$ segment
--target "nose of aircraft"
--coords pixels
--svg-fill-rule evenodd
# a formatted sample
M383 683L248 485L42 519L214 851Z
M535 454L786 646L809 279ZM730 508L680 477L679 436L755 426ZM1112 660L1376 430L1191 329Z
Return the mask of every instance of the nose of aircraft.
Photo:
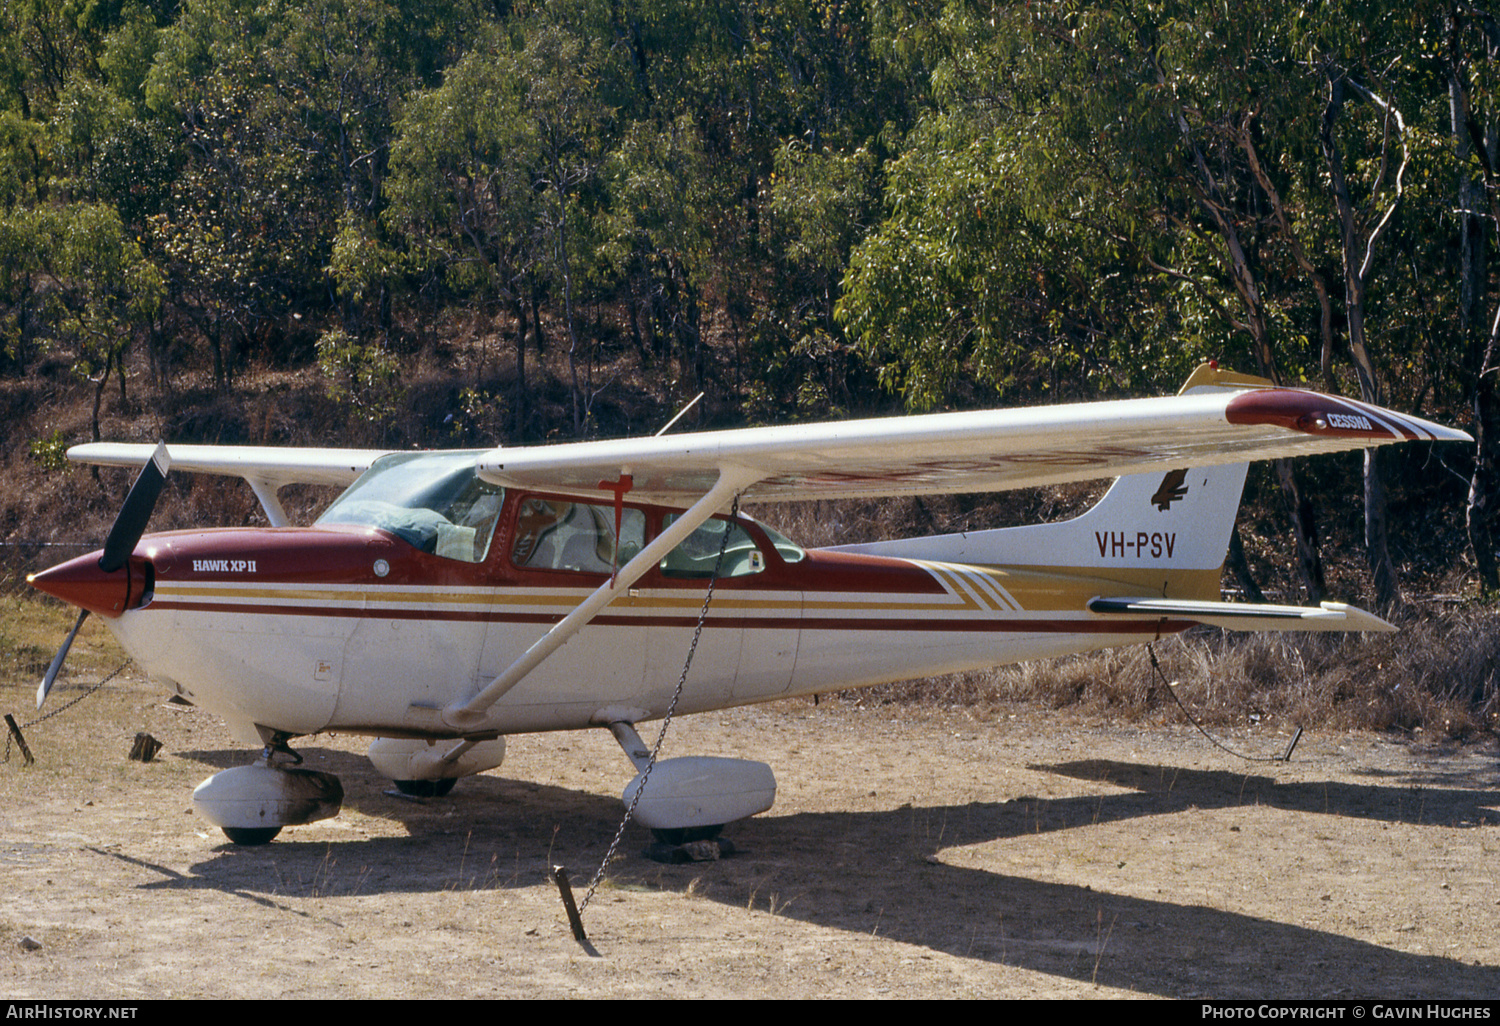
M39 590L82 609L113 618L140 602L149 575L149 562L132 556L120 570L106 572L99 567L102 551L96 551L28 576L28 583Z

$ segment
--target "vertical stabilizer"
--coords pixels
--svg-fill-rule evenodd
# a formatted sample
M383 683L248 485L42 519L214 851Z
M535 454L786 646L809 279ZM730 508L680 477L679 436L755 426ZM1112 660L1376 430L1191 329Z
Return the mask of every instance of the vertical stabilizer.
M1190 468L1118 478L1095 506L1077 518L1062 522L840 547L837 551L981 565L1044 566L1065 570L1135 571L1140 570L1217 570L1222 567L1240 502L1247 464Z

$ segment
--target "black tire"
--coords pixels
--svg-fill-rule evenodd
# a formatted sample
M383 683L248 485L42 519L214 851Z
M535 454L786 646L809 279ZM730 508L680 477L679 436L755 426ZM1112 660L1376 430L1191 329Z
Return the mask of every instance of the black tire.
M724 827L724 823L697 827L662 829L652 828L651 832L656 840L661 843L671 845L682 845L690 842L717 839Z
M441 797L450 793L457 782L457 778L442 778L435 780L395 780L394 784L402 794L418 797Z
M233 844L244 846L255 846L270 843L279 833L282 827L244 828L222 827L222 831Z

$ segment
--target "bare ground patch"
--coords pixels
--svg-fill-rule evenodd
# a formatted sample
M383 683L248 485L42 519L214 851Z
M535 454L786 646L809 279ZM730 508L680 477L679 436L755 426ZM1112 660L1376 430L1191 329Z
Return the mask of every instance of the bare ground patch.
M505 767L462 782L446 799L399 798L363 757L362 738L304 738L308 764L340 774L348 796L338 819L291 830L266 848L236 849L189 812L190 788L214 770L249 760L208 713L165 706L155 688L133 679L29 730L38 765L0 765L0 868L8 895L0 917L0 988L8 997L832 997L1067 996L1490 997L1500 992L1500 799L1494 743L1426 750L1371 735L1324 732L1304 737L1291 764L1244 764L1180 728L1100 725L1016 705L987 713L799 702L686 718L674 724L667 754L738 754L770 761L781 785L774 810L728 830L740 854L718 862L666 867L641 858L646 832L635 827L585 915L597 959L573 943L547 865L566 863L581 891L617 827L628 765L605 732L517 736ZM127 762L131 737L144 728L167 744L156 763ZM26 717L33 684L0 686L0 704ZM1234 739L1257 752L1279 753L1287 739L1268 729Z

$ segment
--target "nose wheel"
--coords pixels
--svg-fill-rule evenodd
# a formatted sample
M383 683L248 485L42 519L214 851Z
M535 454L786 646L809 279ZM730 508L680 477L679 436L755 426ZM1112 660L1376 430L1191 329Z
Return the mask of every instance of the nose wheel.
M286 826L302 825L338 815L344 793L336 775L297 767L303 759L287 746L287 736L278 735L270 740L257 763L224 770L203 781L193 792L193 809L207 821L221 829L232 844L250 846L268 844Z

